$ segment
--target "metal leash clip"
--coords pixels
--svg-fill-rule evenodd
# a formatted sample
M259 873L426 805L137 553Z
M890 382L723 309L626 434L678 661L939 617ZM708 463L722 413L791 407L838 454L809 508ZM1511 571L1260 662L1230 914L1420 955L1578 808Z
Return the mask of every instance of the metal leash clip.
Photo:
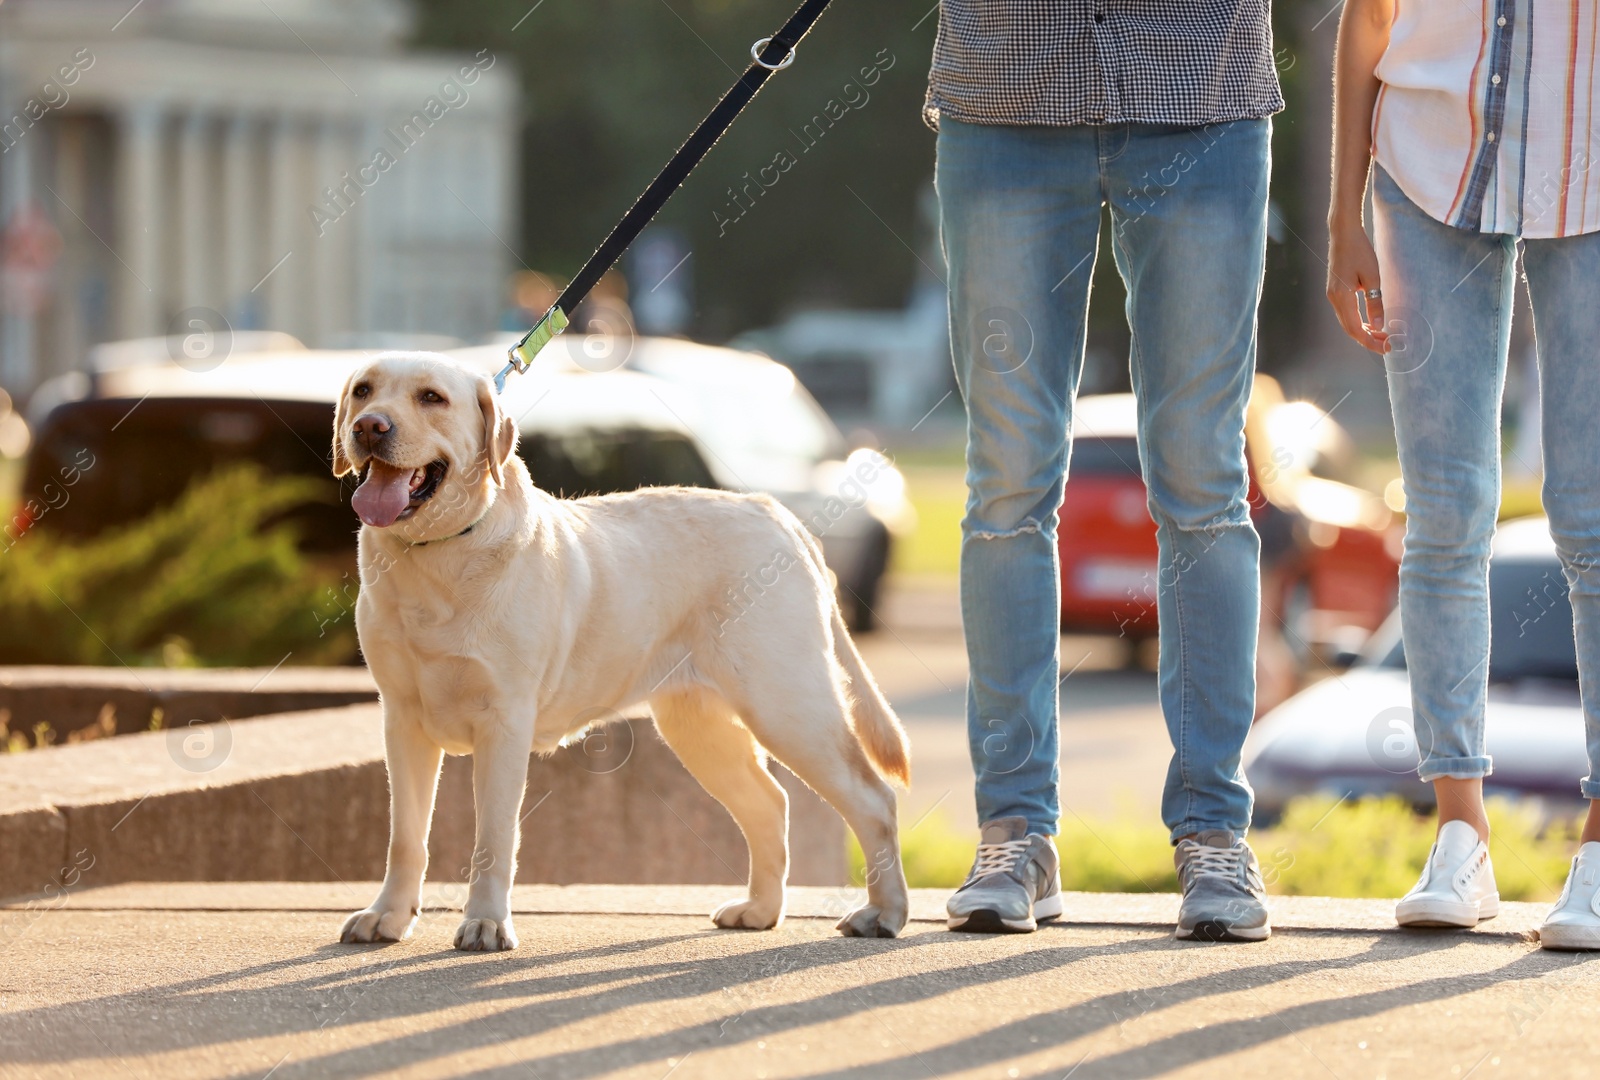
M506 380L513 371L519 374L526 373L533 360L547 343L567 328L569 322L566 314L557 304L514 345L507 350L508 364L494 376L494 383L497 393L503 393Z
M760 66L772 71L779 71L783 70L792 64L796 55L796 49L791 47L782 60L775 64L769 64L761 59L761 55L774 38L769 36L758 40L751 46L751 55L754 62Z

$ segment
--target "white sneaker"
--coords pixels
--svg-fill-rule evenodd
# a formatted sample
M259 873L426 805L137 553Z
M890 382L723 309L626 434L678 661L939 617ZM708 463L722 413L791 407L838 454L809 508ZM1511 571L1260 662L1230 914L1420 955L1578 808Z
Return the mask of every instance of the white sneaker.
M1401 926L1440 927L1474 927L1479 921L1497 917L1499 898L1487 846L1471 825L1463 821L1449 821L1441 827L1419 881L1396 905L1396 919Z
M1579 950L1600 949L1600 842L1591 841L1582 845L1574 859L1563 893L1539 930L1541 946L1548 949Z

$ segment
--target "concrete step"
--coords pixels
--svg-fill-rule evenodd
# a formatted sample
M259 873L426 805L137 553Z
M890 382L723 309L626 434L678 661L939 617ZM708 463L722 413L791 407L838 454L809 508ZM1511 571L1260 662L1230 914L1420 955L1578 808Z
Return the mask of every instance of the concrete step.
M0 755L0 896L35 894L50 886L153 880L362 880L382 876L388 836L388 798L380 706L373 704L184 727ZM747 872L746 845L731 818L684 769L646 718L615 720L603 736L529 762L517 880L563 883L743 883ZM804 884L841 884L846 878L844 827L836 812L776 764L773 771L790 795L791 880ZM445 758L430 841L430 867L440 881L465 880L474 841L470 758Z
M179 669L42 665L38 666L0 666L0 727L32 737L36 724L48 724L58 743L86 731L125 734L150 730L153 722L164 728L377 701L377 686L365 667L298 667L218 669Z

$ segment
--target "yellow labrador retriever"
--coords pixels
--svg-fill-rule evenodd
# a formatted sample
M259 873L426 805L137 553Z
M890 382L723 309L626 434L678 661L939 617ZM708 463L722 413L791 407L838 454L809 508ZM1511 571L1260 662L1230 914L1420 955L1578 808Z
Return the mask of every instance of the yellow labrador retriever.
M388 353L374 359L349 378L337 405L333 443L334 473L361 477L351 501L363 524L358 540L362 585L355 616L362 649L381 690L392 803L387 870L378 898L344 922L341 941L403 940L415 926L426 865L426 845L442 752L472 755L477 816L474 870L455 947L491 951L516 947L510 903L528 755L551 752L600 710L648 702L662 737L701 784L731 812L746 838L750 860L748 896L719 907L711 916L720 927L772 928L783 918L788 864L786 795L764 765L768 750L839 810L871 858L867 903L837 924L846 935L895 936L906 924L908 898L898 850L895 794L885 779L908 780L908 749L903 729L860 658L837 609L818 543L790 512L769 497L676 487L561 501L536 488L518 456L516 423L501 412L490 380L434 353Z

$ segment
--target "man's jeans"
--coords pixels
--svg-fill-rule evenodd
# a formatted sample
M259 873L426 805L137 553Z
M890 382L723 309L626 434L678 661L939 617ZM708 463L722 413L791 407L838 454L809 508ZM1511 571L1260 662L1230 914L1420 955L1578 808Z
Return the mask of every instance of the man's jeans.
M970 125L945 118L940 124L936 177L949 278L952 350L968 413L968 500L962 525L961 598L970 668L967 709L979 821L1020 814L1034 833L1057 832L1060 575L1056 532L1070 450L1073 406L1084 353L1087 309L1103 203L1110 204L1115 258L1128 290L1132 383L1138 401L1140 456L1161 551L1153 591L1160 620L1160 698L1175 751L1165 786L1162 815L1174 838L1207 829L1247 830L1252 800L1239 755L1253 716L1255 647L1259 614L1259 542L1249 517L1242 420L1253 377L1256 318L1265 252L1270 121L1248 120L1197 128L1151 125L1052 127Z
M1423 779L1484 777L1492 768L1483 742L1490 636L1487 568L1500 502L1501 410L1519 246L1532 305L1541 380L1545 509L1570 590L1587 738L1589 774L1580 784L1584 798L1600 799L1600 287L1600 234L1520 241L1508 235L1471 233L1442 224L1414 205L1381 167L1375 167L1373 198L1386 318L1394 347L1385 359L1406 500L1407 530L1399 583L1403 630Z

